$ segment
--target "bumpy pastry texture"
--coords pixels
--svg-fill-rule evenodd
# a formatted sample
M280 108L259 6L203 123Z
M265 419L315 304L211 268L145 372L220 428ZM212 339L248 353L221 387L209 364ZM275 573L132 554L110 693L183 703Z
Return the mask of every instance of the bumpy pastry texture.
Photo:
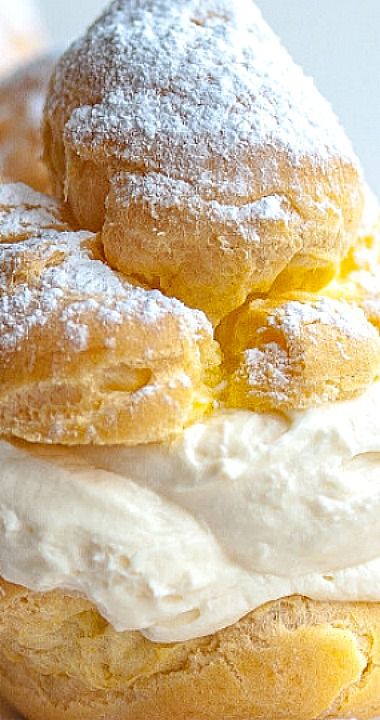
M40 595L2 581L0 605L0 692L31 720L145 720L269 720L310 720L351 717L368 720L380 712L380 603L323 603L296 596L272 602L251 613L234 625L208 637L167 645L152 643L137 632L116 633L86 600L68 597L60 591Z
M33 191L22 185L3 185L0 191L0 431L35 441L79 444L84 442L136 444L166 439L207 409L211 399L211 392L207 385L212 368L219 360L212 337L212 328L202 313L187 308L176 300L164 297L160 292L147 290L110 269L104 262L98 238L87 232L72 232L64 210L56 201Z
M42 161L42 148L41 125L43 107L49 79L53 69L55 61L55 56L45 56L24 67L0 82L0 175L4 182L24 182L39 191L48 192L50 188L47 168Z
M267 292L275 282L277 288L317 290L331 279L356 235L363 204L358 166L345 135L329 106L284 50L251 0L143 0L136 2L117 0L77 43L62 57L52 80L45 113L45 157L51 169L56 192L66 196L81 227L101 230L108 263L128 274L132 274L206 312L216 321L243 303L251 292Z
M380 217L376 218L370 231L363 232L344 260L336 277L327 287L323 289L323 294L330 297L342 299L356 303L363 311L370 322L380 330Z
M380 337L377 331L366 318L364 311L355 305L353 295L350 302L303 293L289 293L284 297L279 296L252 300L226 318L219 327L217 335L224 353L228 379L225 397L227 405L265 411L273 409L307 408L338 399L350 398L362 392L380 373Z
M74 232L69 210L54 200L21 184L0 186L0 431L31 441L68 444L141 443L167 440L216 404L259 410L303 408L356 396L378 377L380 364L380 335L357 304L358 292L347 301L299 292L253 299L226 317L215 332L203 313L111 269L105 261L100 237L86 231ZM333 294L333 284L324 292Z

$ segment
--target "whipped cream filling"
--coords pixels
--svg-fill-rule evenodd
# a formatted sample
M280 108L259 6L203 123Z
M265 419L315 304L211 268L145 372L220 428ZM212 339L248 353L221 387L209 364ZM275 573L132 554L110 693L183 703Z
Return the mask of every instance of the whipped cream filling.
M296 593L327 600L380 600L380 382L355 399L288 414L261 414L245 411L221 412L186 429L181 438L166 445L67 448L0 441L0 574L8 580L41 591L59 588L80 593L92 601L117 630L138 629L151 640L167 642L185 640L213 632L233 622L265 602Z

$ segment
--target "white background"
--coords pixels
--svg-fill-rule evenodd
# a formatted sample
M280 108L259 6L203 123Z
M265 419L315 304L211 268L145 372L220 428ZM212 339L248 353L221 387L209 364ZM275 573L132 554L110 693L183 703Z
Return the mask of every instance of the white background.
M318 87L329 98L347 130L364 165L368 179L380 196L380 0L256 0L265 16L281 37L295 59L316 79ZM106 0L39 0L54 43L63 46L80 34L106 4Z

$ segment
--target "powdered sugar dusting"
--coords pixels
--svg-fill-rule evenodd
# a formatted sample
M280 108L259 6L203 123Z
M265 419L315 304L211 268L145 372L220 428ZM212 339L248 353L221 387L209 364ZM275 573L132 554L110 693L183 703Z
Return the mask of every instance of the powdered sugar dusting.
M266 195L269 185L275 188L278 172L273 147L284 153L294 165L307 154L322 168L331 155L343 156L356 163L350 146L329 105L317 92L314 85L292 61L251 0L117 0L90 29L84 39L75 44L61 61L56 72L54 93L48 103L48 113L54 111L56 104L65 103L66 122L65 139L80 155L103 153L144 174L159 172L171 178L172 182L183 181L195 184L197 193L205 200L218 199L228 205L228 198L247 199L258 184ZM246 160L265 148L269 151L265 162L257 166ZM70 100L70 83L76 98L74 107L66 107ZM179 196L183 188L179 183L176 191Z
M238 142L255 142L261 146L274 141L300 156L311 151L319 155L331 147L341 153L343 135L331 121L331 108L316 92L313 84L291 60L262 19L258 10L249 0L230 0L225 2L186 0L174 3L170 0L134 2L120 0L113 3L101 20L90 30L86 44L88 62L93 60L96 73L104 78L104 101L92 108L82 108L80 122L75 112L70 127L79 140L91 130L93 143L104 140L104 134L116 142L122 133L132 134L146 146L136 153L140 160L159 131L175 141L169 147L198 138L207 157L212 153L220 157L221 150L235 149ZM138 147L120 144L128 159L132 159ZM131 69L140 67L141 73L133 72L133 95L130 88ZM272 107L275 99L277 110Z
M166 316L175 317L177 329L182 336L197 338L197 332L212 334L212 329L202 312L189 310L177 300L168 298L155 290L150 291L133 284L107 266L99 256L100 250L95 236L85 232L68 232L60 216L58 203L21 185L0 188L0 205L3 216L1 224L3 242L0 246L0 349L15 351L33 329L47 326L53 317L58 318L63 331L62 344L68 352L67 343L75 353L87 349L90 323L96 322L104 326L104 345L111 348L114 344L113 333L115 328L128 321L141 326L154 326ZM11 243L4 243L4 227L9 229Z
M241 375L245 376L248 370L248 385L255 388L256 396L260 392L258 388L263 387L273 387L272 394L278 402L285 402L288 398L290 380L289 373L291 366L290 360L287 352L276 343L272 342L267 344L264 350L257 348L253 348L249 349L244 352L244 361L239 371ZM264 395L268 395L267 389Z
M16 242L26 236L31 237L40 237L42 233L50 229L61 230L69 230L68 226L63 216L58 202L54 199L33 190L25 185L19 183L0 185L0 242Z
M313 325L333 326L343 335L354 340L359 340L367 337L370 329L363 311L355 305L328 298L322 298L312 303L304 303L297 301L288 301L275 310L269 319L269 324L274 327L280 327L288 338L299 338L305 325L311 330Z
M216 199L204 199L195 192L192 184L181 180L176 180L165 175L151 172L147 176L125 173L117 173L113 179L112 184L114 192L112 200L117 207L125 207L133 200L143 198L149 206L151 215L159 221L163 210L169 210L173 208L181 208L185 202L188 215L196 219L206 215L211 223L218 223L231 232L241 234L248 243L260 243L260 238L257 232L257 219L288 224L297 214L286 195L274 194L264 197L252 202L238 203L224 203Z
M358 307L342 301L333 300L329 298L322 298L312 302L288 301L273 309L268 315L266 325L256 330L258 347L249 348L243 352L242 361L236 372L236 378L248 382L248 394L258 398L272 399L275 404L288 404L290 398L298 392L301 405L305 402L303 380L307 361L307 353L315 342L315 353L321 355L321 364L325 364L331 341L330 336L323 333L323 327L334 329L335 335L332 339L343 363L351 360L351 346L356 353L355 347L358 343L378 341L377 331L366 320L364 312ZM339 395L339 386L328 382L325 389L322 381L321 388L313 399L315 404L333 399ZM268 327L275 329L280 332L281 342L272 341L264 342ZM263 342L259 343L262 335Z
M46 155L59 189L68 200L80 225L101 231L107 261L124 272L135 274L194 307L200 307L217 323L231 311L243 304L251 293L268 292L278 276L292 264L292 282L310 288L312 271L322 267L332 273L352 245L360 219L362 204L360 167L344 132L328 104L292 60L250 0L115 0L81 40L75 43L59 61L49 91L45 114ZM160 242L158 232L167 233ZM304 262L305 272L297 272ZM94 212L93 195L98 203Z

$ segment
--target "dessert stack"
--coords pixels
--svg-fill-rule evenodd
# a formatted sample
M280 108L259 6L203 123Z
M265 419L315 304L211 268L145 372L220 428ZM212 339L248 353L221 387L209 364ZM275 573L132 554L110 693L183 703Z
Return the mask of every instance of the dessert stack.
M380 580L380 417L379 212L348 139L330 107L287 54L251 0L116 0L55 65L46 93L43 121L45 180L35 179L33 153L26 185L16 182L12 163L29 124L23 121L19 140L7 156L6 184L0 185L0 693L30 720L315 720L356 717L365 720L380 712L379 674ZM3 87L10 111L29 69Z

